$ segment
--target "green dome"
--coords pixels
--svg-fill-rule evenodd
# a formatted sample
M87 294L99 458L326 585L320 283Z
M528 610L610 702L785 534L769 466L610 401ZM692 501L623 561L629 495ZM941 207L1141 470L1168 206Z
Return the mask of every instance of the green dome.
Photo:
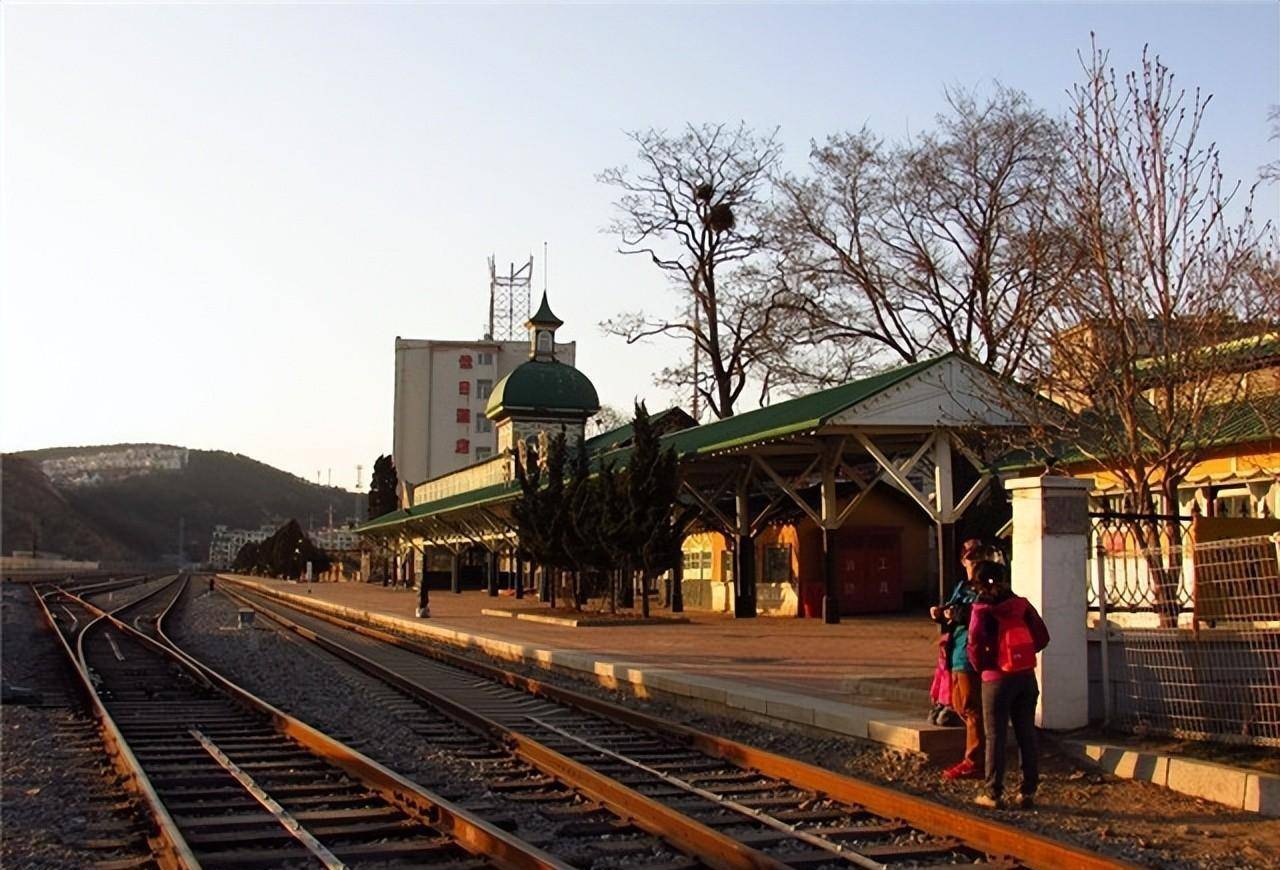
M495 384L486 407L485 414L493 420L516 411L561 412L589 415L599 410L599 400L596 390L590 380L576 368L559 362L531 359L516 367Z

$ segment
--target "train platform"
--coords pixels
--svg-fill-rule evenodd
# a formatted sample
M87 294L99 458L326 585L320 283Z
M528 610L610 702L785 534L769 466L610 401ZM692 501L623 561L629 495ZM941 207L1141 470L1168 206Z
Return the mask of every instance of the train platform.
M302 583L221 574L279 595L300 598L319 608L430 639L477 650L494 657L559 670L643 697L655 697L745 719L762 719L869 740L946 759L959 753L963 740L962 728L941 728L926 721L928 687L935 664L937 629L922 615L859 616L829 626L818 620L777 617L737 620L728 615L694 611L684 613L685 622L659 619L650 623L580 626L510 617L545 614L549 609L535 600L488 596L482 591L431 591L431 617L415 618L416 592L362 583Z

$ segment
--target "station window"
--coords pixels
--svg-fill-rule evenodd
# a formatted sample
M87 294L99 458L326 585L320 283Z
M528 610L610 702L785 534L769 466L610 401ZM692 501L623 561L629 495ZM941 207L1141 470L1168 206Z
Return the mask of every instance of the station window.
M1239 518L1249 518L1253 516L1253 500L1247 488L1243 487L1231 489L1220 490L1216 493L1214 516L1218 517Z
M486 399L490 397L492 390L493 384L492 380L484 379L480 379L476 381L476 392L477 398Z
M470 452L470 444L468 439L463 438L456 441L455 452L459 454L466 454Z
M459 395L469 396L471 392L470 380L463 380L459 382Z
M478 446L475 451L475 457L477 461L488 459L494 454L492 448L486 447L480 447Z
M492 421L484 415L477 415L476 422L476 431L479 433L488 433L492 431Z
M790 546L783 545L781 546L770 546L765 549L764 582L786 582L790 580L791 558Z
M472 356L469 354L462 354L459 358L459 367L462 369L472 369Z
M490 352L480 352L478 355L478 364L482 366L493 365L493 354Z
M459 423L468 424L470 421L470 409L466 408L458 408L456 411L456 421Z
M726 582L733 582L733 553L727 549L721 552L721 579Z

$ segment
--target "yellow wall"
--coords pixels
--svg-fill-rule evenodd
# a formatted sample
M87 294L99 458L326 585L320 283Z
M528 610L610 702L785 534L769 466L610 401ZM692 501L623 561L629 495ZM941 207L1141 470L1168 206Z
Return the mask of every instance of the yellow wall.
M899 529L901 545L900 557L902 588L905 593L922 593L932 589L933 563L937 556L932 544L932 524L918 507L880 486L862 501L846 522L844 528L871 527ZM756 580L764 578L766 547L782 545L791 546L791 582L800 584L824 584L821 532L812 521L806 518L798 522L768 526L756 538ZM687 537L681 546L685 553L710 552L712 557L711 572L707 578L724 582L723 555L728 548L725 537L716 532L702 532Z

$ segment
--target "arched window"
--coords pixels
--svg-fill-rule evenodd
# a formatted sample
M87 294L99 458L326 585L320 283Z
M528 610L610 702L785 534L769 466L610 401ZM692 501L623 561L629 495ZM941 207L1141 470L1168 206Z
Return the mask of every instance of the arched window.
M544 353L550 353L552 350L552 337L549 331L542 330L537 333L537 351Z

